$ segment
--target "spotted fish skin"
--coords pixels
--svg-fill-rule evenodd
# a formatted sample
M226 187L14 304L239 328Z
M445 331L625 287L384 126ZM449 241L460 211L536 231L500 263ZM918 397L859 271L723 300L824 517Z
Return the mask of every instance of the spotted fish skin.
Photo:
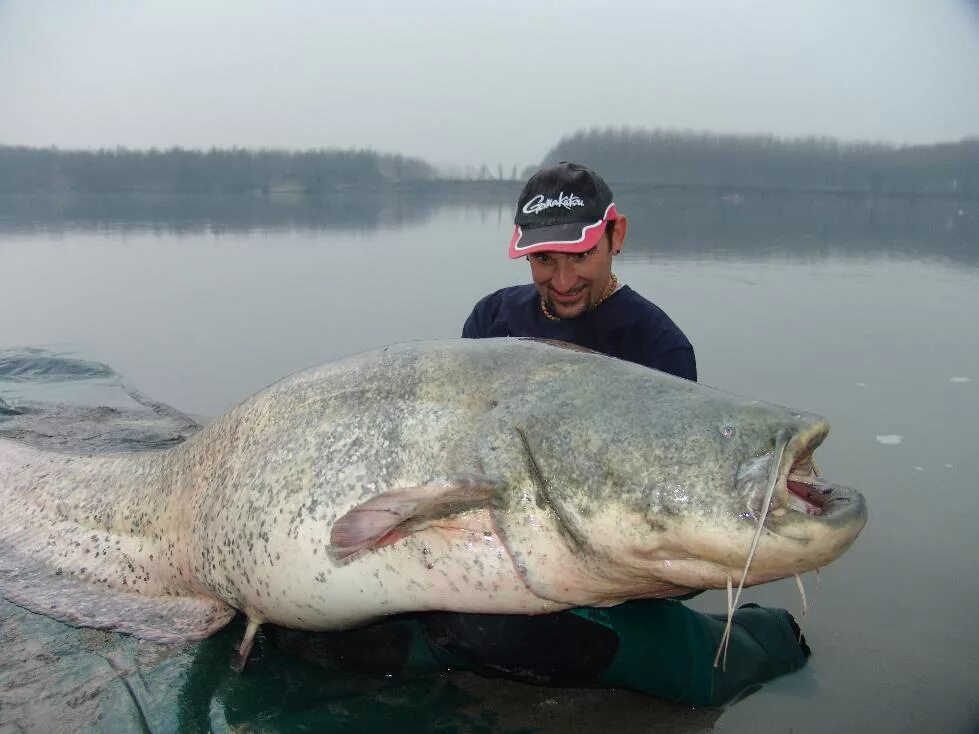
M696 588L723 588L731 575L737 582L756 523L750 510L769 481L783 484L793 458L826 435L826 422L815 416L742 398L605 356L532 340L492 339L406 343L351 357L290 376L244 401L184 443L164 451L86 457L41 451L0 440L0 593L10 601L73 624L112 629L166 642L206 637L242 610L252 620L301 629L342 629L398 612L430 609L537 614L583 605L611 605L631 598L674 595ZM852 544L867 516L862 496L840 490L819 518L786 511L773 514L746 583L759 583L826 564ZM776 443L784 447L787 465L772 451Z
M77 456L25 447L0 439L0 490L3 498L0 513L0 591L7 600L72 624L122 631L164 643L207 637L232 619L235 610L211 594L191 572L187 548L173 528L187 528L191 525L190 497L180 495L168 479L168 456L164 453Z

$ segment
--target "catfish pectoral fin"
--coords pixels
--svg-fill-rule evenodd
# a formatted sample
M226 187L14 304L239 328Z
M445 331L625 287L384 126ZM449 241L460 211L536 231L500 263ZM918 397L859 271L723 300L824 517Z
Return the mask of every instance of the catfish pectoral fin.
M353 508L335 522L331 531L331 551L336 559L343 559L368 548L389 545L413 532L428 521L489 505L491 498L505 485L498 480L478 474L463 474L434 480L424 484L387 491Z

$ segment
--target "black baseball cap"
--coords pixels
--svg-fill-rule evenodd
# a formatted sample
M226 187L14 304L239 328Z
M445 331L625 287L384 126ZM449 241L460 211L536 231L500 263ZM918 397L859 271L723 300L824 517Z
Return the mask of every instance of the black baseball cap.
M518 198L514 232L509 248L509 257L516 258L540 251L575 253L585 252L597 244L605 230L607 222L618 218L610 187L597 173L582 165L566 162L541 169L528 180Z

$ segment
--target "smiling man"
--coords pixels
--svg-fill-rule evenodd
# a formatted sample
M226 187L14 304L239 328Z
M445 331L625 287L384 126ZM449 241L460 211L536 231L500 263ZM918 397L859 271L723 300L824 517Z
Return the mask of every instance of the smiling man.
M734 613L728 665L715 667L714 660L727 617L699 614L675 600L652 599L628 602L608 609L583 608L539 616L433 613L419 615L430 650L442 663L494 675L556 685L624 687L692 705L720 705L755 689L761 682L802 667L810 651L789 612L746 605ZM480 299L465 323L462 337L476 338L508 336L559 339L694 381L697 377L694 350L684 333L660 308L617 280L611 264L625 245L628 222L615 205L610 187L597 173L579 164L564 162L540 170L529 179L519 196L509 257L527 257L534 284L504 288Z
M350 631L311 633L264 626L276 645L308 660L331 667L390 675L455 668L545 685L623 687L693 706L717 706L746 695L767 680L803 667L810 650L788 611L746 605L734 612L726 665L715 666L714 660L725 631L727 616L700 614L674 599L645 599L606 608L581 608L536 616L432 611L395 617ZM529 258L534 283L502 289L480 300L464 325L463 337L521 336L560 339L696 381L694 351L686 337L664 312L614 277L611 264L624 245L628 224L614 204L609 186L594 172L577 164L561 163L534 174L520 195L509 256Z
M533 284L504 288L479 300L466 322L461 336L471 338L514 336L559 339L692 380L697 378L694 350L686 336L661 309L618 280L612 271L613 260L624 248L628 227L627 218L617 210L609 185L596 172L575 163L562 162L539 171L529 179L518 198L514 233L508 250L511 258L526 257L530 263Z

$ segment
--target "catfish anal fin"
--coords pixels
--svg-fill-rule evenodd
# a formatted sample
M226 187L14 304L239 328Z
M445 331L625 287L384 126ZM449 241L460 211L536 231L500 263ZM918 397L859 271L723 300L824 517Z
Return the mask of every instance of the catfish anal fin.
M176 643L202 639L216 632L233 618L235 610L219 599L201 595L153 595L122 591L69 576L59 575L44 563L17 552L8 543L0 542L0 593L7 601L74 626L89 627L120 632L161 643Z

